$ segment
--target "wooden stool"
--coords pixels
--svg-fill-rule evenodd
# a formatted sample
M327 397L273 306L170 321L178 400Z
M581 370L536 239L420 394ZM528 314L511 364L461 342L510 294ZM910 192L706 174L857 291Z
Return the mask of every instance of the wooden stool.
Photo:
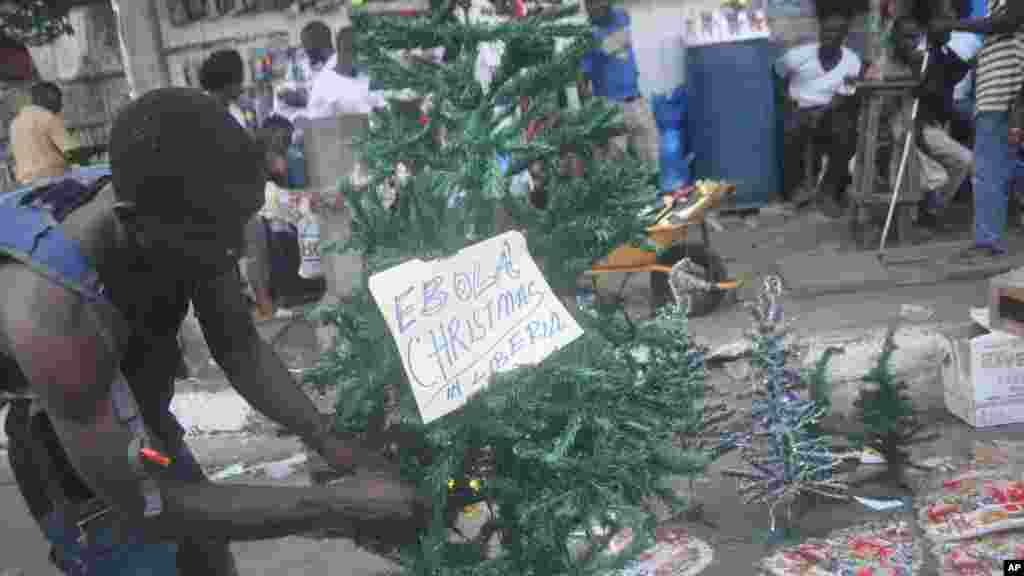
M889 123L883 116L886 109L894 107L894 99L901 103L916 85L916 81L868 81L857 85L857 94L860 99L860 110L856 162L846 215L850 238L859 248L873 248L869 244L877 239L869 230L883 228L904 146L904 140L893 141ZM922 197L920 186L920 165L916 152L912 150L907 164L891 231L896 241L905 243L910 237L916 210ZM879 159L889 159L879 166ZM880 152L888 151L888 156Z

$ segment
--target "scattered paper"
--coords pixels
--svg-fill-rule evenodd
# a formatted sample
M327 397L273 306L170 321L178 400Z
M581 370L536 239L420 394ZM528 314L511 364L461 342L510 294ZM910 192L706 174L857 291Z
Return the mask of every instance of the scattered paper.
M883 456L877 451L871 448L864 448L861 454L860 463L865 464L873 465L884 464L886 462Z
M304 464L307 460L307 454L298 454L288 459L270 463L263 467L266 474L269 478L276 480L282 480L291 475L296 467Z
M902 508L905 503L901 500L888 499L884 500L858 497L853 498L865 506L875 511L884 511Z
M240 464L235 464L211 476L211 480L218 481L239 476L245 473L246 469L244 465Z
M913 304L903 304L901 307L901 317L912 322L926 322L932 319L935 313L934 309L926 306Z

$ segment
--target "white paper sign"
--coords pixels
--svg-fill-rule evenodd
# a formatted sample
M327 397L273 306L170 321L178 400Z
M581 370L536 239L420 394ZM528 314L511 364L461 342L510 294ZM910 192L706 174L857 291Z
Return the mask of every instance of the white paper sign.
M492 374L519 366L535 364L580 336L583 331L554 294L529 254L525 238L518 232L512 231L466 248L449 259L426 262L414 260L372 276L368 281L371 294L385 317L398 348L424 422L430 422L461 407L471 395L487 385Z

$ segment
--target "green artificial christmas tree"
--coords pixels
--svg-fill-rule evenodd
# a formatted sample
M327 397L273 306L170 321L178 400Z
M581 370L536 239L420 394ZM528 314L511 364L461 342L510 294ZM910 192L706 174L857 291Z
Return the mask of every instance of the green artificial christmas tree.
M717 449L694 440L715 414L706 406L703 356L687 335L685 310L671 305L650 321L636 322L617 301L585 309L570 304L584 335L539 363L493 374L488 384L456 410L425 424L400 352L369 287L371 276L409 261L435 262L502 233L498 213L525 237L530 252L557 298L569 301L581 273L620 244L643 244L645 222L637 216L655 197L650 171L633 156L619 162L599 162L594 153L623 128L615 110L597 98L575 111L558 107L558 93L575 82L580 57L593 45L591 27L566 21L579 9L575 6L504 23L477 23L450 17L452 5L440 1L428 15L409 18L352 12L358 53L375 81L395 93L428 94L432 105L425 119L415 107L394 105L373 115L368 133L359 140L358 152L369 174L369 186L341 185L352 216L352 240L344 247L364 254L367 272L350 299L321 309L318 317L337 328L336 343L309 377L315 385L338 388L337 428L388 446L404 477L433 502L433 520L416 545L401 548L395 556L405 574L424 576L588 575L623 566L649 544L655 522L648 505L656 497L678 509L684 504L668 486L670 477L698 475L717 454ZM486 41L505 44L500 66L488 86L473 77L479 47ZM528 165L542 194L511 195L510 175ZM394 58L393 53L443 45L454 51L441 63L412 58ZM385 207L377 190L392 178L401 162L412 174L398 183L397 202ZM548 120L548 128L526 143L521 134L536 120ZM611 552L609 541L622 533L633 536ZM520 97L529 97L529 109L517 114ZM577 159L583 173L564 168ZM503 172L502 158L515 168Z
M895 329L890 327L876 364L863 379L864 384L855 403L859 420L865 427L850 439L856 443L876 450L885 460L884 469L880 472L858 480L860 485L877 479L890 486L910 490L906 475L907 468L921 468L911 461L909 449L913 445L935 440L939 435L923 435L926 424L920 421L917 413L906 391L906 384L895 379L890 366L896 347L894 340Z

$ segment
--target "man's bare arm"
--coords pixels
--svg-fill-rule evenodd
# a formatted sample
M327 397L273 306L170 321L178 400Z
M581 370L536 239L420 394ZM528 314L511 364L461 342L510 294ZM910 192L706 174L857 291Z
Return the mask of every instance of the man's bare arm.
M362 447L351 438L342 443L332 431L309 397L300 387L269 344L260 338L254 326L247 303L238 288L239 282L233 271L199 290L193 301L200 324L213 357L224 370L233 387L259 412L300 436L304 441L323 455L334 466L349 469L359 467L393 471L392 465L380 454Z
M77 148L81 145L79 140L68 132L62 116L56 115L50 120L49 131L49 136L54 145L63 153L67 153L70 150Z
M317 439L324 433L323 420L312 401L300 388L274 351L258 336L247 305L232 271L224 276L200 288L194 296L193 304L212 356L225 372L230 382L255 409L307 440Z
M124 521L140 525L156 539L189 537L240 540L273 538L320 529L354 530L374 521L392 521L396 530L409 522L412 495L396 484L358 476L336 487L254 487L237 485L187 484L152 470L163 501L163 513L145 520L142 481L132 443L134 437L119 417L111 397L112 383L120 377L116 353L103 335L111 333L102 313L95 313L76 295L19 265L3 266L3 286L8 297L0 305L0 317L8 346L41 402L74 469L99 497L113 506ZM154 439L155 448L164 448Z

